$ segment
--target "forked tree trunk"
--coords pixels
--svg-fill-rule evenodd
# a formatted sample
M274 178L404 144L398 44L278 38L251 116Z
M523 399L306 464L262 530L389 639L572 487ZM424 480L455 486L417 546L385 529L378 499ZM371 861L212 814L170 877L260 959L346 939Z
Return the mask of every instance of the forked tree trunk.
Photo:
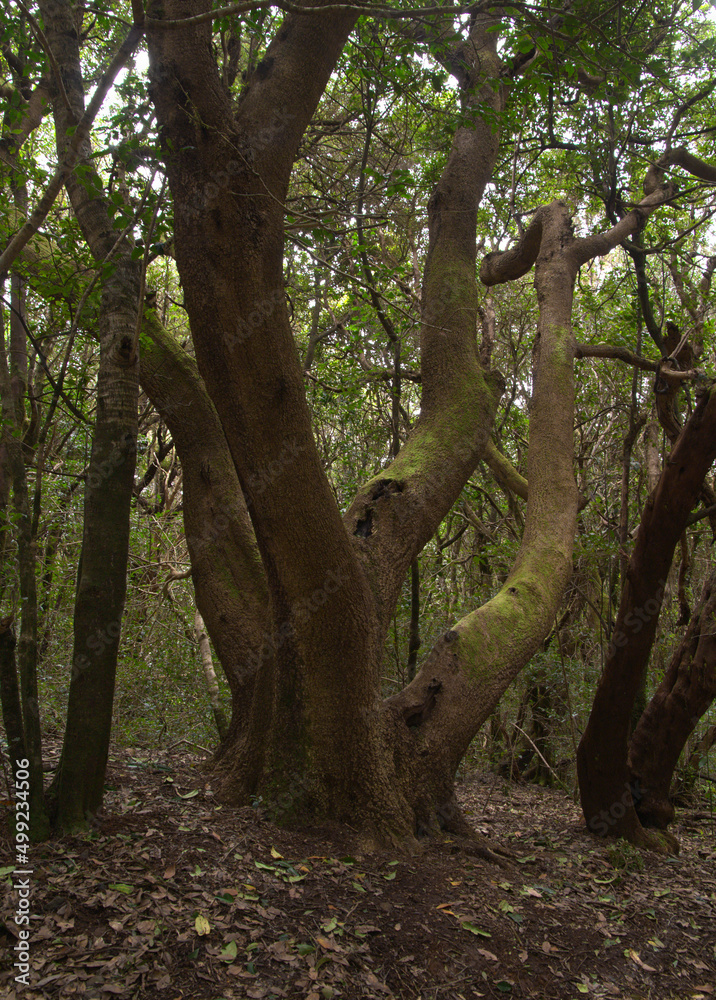
M688 738L716 696L716 572L712 572L704 586L699 602L684 636L674 652L663 680L652 697L629 741L628 762L632 787L639 787L639 794L635 803L637 814L642 825L665 829L674 818L674 808L669 795L674 770Z
M653 184L648 197L611 232L586 240L573 239L564 205L544 207L517 251L491 258L481 274L490 285L526 273L535 261L540 317L530 429L528 508L523 543L513 572L496 598L443 634L410 687L383 705L379 697L381 656L386 630L409 567L458 496L486 447L501 386L481 365L477 346L476 211L497 156L496 122L504 105L493 15L476 14L468 37L448 59L471 121L458 129L445 169L429 204L430 238L423 285L421 417L391 466L364 486L342 519L317 455L283 292L283 210L294 157L356 16L350 9L286 16L235 110L221 83L211 52L208 23L166 23L209 10L206 2L154 2L148 16L151 91L160 124L175 212L175 246L199 369L217 413L251 518L267 582L272 659L257 684L251 718L271 718L265 741L265 764L255 785L284 815L312 812L403 843L421 829L463 825L452 794L455 770L476 731L549 630L570 571L578 496L572 472L573 370L574 346L570 323L573 284L580 266L636 231L668 192ZM237 771L246 773L245 745L236 744Z
M675 550L690 514L699 497L704 478L716 455L716 390L712 390L701 399L666 462L656 490L645 505L625 584L604 670L596 692L590 717L578 749L577 763L582 808L589 828L598 835L623 837L634 843L662 852L678 848L674 838L649 834L642 827L634 805L634 797L643 793L632 786L627 761L631 710L650 656L667 578Z

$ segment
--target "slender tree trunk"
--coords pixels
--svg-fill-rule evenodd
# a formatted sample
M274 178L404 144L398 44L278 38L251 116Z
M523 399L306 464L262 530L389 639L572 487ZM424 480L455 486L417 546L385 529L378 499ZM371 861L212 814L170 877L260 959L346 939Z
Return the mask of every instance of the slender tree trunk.
M657 486L661 470L660 438L661 432L654 408L646 425L644 435L645 461L647 476L647 487L649 494L653 493Z
M0 620L0 701L7 742L11 768L14 774L16 767L16 762L26 758L26 748L15 652L16 640L12 626L12 617L7 617Z
M23 356L16 327L11 338L12 349L9 368L5 348L5 333L3 319L0 315L0 396L2 400L4 469L2 474L11 479L14 511L21 614L17 657L19 672L19 687L25 754L29 762L30 837L35 841L46 837L49 830L45 802L42 761L42 742L37 681L37 620L36 547L23 446L24 400L23 392L26 387L26 357L23 371ZM6 688L12 704L12 681L8 675Z
M116 669L125 597L129 534L129 520L136 455L138 381L136 364L130 360L132 344L127 332L135 327L139 284L135 266L119 261L114 275L105 283L100 324L100 365L97 383L97 411L89 469L85 484L83 537L75 600L73 653L66 726L60 763L54 786L56 801L56 825L62 830L82 825L101 807L110 736Z
M81 147L82 179L71 173L65 181L75 215L96 263L102 264L112 255L113 271L103 282L98 328L100 357L97 385L97 405L89 470L85 485L83 535L74 612L74 639L67 721L60 764L52 788L54 819L60 829L70 829L83 824L101 806L109 744L117 660L126 588L130 506L134 481L137 431L138 368L135 342L141 266L131 259L131 243L116 236L101 179L92 166L90 142ZM46 35L62 80L64 95L53 77L51 88L57 147L60 158L67 150L85 109L76 8L67 0L43 0L40 4Z
M675 548L686 525L687 519L700 494L704 478L716 454L716 391L712 391L702 398L670 454L656 490L645 505L635 546L630 563L606 663L596 694L588 723L579 746L577 763L582 806L589 828L596 834L624 837L635 843L663 851L676 846L672 837L668 843L644 832L634 807L634 797L642 793L631 786L627 762L627 752L632 706L649 659L665 587Z
M629 742L628 762L632 788L640 788L635 803L637 814L642 825L666 828L675 816L669 793L674 770L688 738L716 696L716 572L712 572L704 586L698 605L684 636L672 656L664 678L646 708Z

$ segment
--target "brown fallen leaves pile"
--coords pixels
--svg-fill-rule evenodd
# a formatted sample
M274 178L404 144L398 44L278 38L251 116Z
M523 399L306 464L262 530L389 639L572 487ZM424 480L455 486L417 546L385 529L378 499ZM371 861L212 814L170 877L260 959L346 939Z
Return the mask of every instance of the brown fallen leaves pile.
M0 842L0 872L4 885L0 915L0 994L9 1000L80 997L95 1000L116 996L144 1000L268 1000L276 997L307 1000L431 1000L488 997L577 1000L581 997L668 1000L716 1000L716 820L705 813L682 817L675 831L682 842L681 857L669 860L640 854L626 845L606 844L587 835L578 809L564 793L509 785L491 775L473 775L461 785L461 797L477 829L514 853L508 867L495 867L453 838L427 844L421 856L405 857L360 853L343 832L321 829L289 831L278 828L258 808L230 809L217 805L200 760L174 751L148 757L118 753L111 763L105 813L91 833L33 847L32 926L29 987L15 981L13 949L17 941L9 809L6 805Z

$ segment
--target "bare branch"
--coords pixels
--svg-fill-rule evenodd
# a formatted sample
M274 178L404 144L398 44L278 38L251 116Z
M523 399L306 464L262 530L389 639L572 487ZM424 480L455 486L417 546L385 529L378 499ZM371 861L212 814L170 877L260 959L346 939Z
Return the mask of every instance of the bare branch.
M619 360L645 371L657 372L659 367L657 362L650 361L625 348L604 343L596 345L582 344L576 344L575 358L595 357Z
M491 437L486 447L483 459L490 469L498 483L504 488L510 490L523 499L527 501L528 485L526 478L519 473L505 456L499 450Z
M224 16L273 7L288 13L310 15L351 11L363 15L381 16L396 19L423 16L442 16L448 18L467 13L475 13L487 5L470 3L450 5L442 5L412 8L397 8L368 4L336 3L319 6L304 6L291 3L286 0L242 0L240 2L205 12L191 17L178 19L167 19L145 18L146 26L153 29L170 29L198 25Z

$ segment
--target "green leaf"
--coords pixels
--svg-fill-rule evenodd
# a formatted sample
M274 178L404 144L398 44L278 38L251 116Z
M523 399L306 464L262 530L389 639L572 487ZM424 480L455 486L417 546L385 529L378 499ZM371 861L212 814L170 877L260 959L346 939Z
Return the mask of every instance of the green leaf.
M237 946L236 941L232 941L228 942L221 952L220 957L222 961L229 963L233 962L237 956Z
M521 36L517 42L517 48L520 53L526 54L530 52L535 46L534 40L528 36Z
M128 895L134 892L134 887L130 885L122 883L113 883L108 885L109 889L123 893Z
M472 922L468 921L464 921L460 924L464 929L477 936L487 938L491 938L491 933L482 929Z

